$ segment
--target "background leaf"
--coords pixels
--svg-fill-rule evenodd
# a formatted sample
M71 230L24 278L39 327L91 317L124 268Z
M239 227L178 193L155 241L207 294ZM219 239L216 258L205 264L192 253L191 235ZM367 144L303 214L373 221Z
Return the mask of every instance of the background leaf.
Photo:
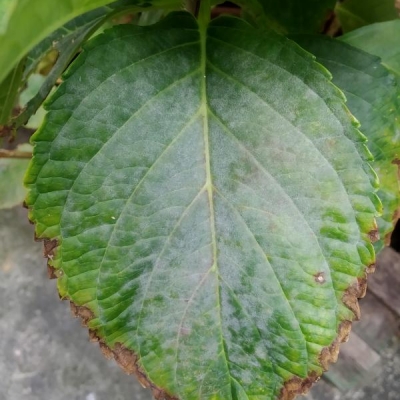
M341 37L342 40L369 53L380 57L383 65L397 78L398 86L400 88L400 48L399 44L400 30L400 20L379 23L364 27L349 33ZM398 93L397 102L394 107L395 119L395 127L394 131L391 135L382 137L379 141L379 145L382 151L381 156L383 163L385 159L389 162L393 163L391 166L387 165L387 170L391 169L392 173L384 174L380 174L381 182L381 196L385 207L387 211L383 214L381 222L382 226L385 220L387 229L398 221L400 214L400 204L398 189L395 189L395 179L393 174L399 169L400 149L400 97ZM388 234L385 239L387 244L391 241ZM398 171L397 178L397 188L400 185ZM397 203L397 211L393 210Z
M64 82L48 102L45 123L33 137L35 155L25 182L30 190L27 200L37 237L54 239L50 265L55 269L60 295L73 301L76 314L83 316L92 332L128 372L136 372L159 398L204 399L290 398L310 386L337 355L339 344L349 332L349 322L360 314L356 297L364 295L366 267L375 261L368 234L374 227L374 216L379 202L374 193L375 177L365 159L372 157L343 102L343 94L329 82L329 75L313 58L288 39L271 32L263 33L236 18L220 18L201 28L189 14L176 14L151 27L118 26L93 39L69 69Z
M19 104L21 108L25 107L28 102L37 95L40 90L41 89L46 78L39 74L32 74L28 79L26 83L26 87L21 93L19 97ZM42 124L44 117L46 113L42 105L28 120L24 127L35 130Z
M29 159L0 158L0 209L11 208L17 205L22 205L26 195L26 190L23 184L23 179L29 164ZM27 144L17 146L17 151L28 152L32 151L32 147Z
M24 80L29 82L29 78L33 71L37 68L39 63L53 50L56 54L56 61L36 92L24 105L25 109L13 122L17 128L28 123L31 117L36 113L51 91L62 74L81 47L82 43L90 37L106 20L115 10L119 10L127 1L121 1L112 4L108 7L103 7L79 16L71 21L61 28L54 32L35 47L29 54L27 58L27 65L24 71ZM39 80L34 78L36 82Z
M2 34L6 31L9 20L10 17L16 7L19 0L0 0L0 34Z
M56 2L52 0L34 0L24 1L2 0L7 1L7 5L13 3L13 7L12 12L8 19L7 27L0 35L0 46L2 54L0 60L0 83L19 61L23 57L36 45L54 31L62 26L70 20L79 15L110 3L110 0L78 0L62 1ZM155 0L151 1L139 0L132 0L132 6L142 7L147 8L153 5L157 6L166 7L174 5L179 6L181 4L180 0Z
M398 77L400 82L400 48L399 44L400 30L400 20L394 20L375 24L361 28L342 36L340 39L353 46L361 49L369 53L380 57L384 66Z
M9 74L4 81L0 83L0 125L5 125L9 122L13 109L16 104L18 91L21 83L24 65L25 61L23 59Z
M72 43L75 43L75 48L80 46L83 40L89 36L98 25L102 23L108 15L117 10L121 10L132 4L132 0L120 0L78 16L60 28L53 32L32 49L28 54L26 67L24 73L25 77L31 74L35 69L40 61L52 50L59 52L69 51Z
M235 0L234 2L238 4L257 21L260 27L263 26L271 27L280 32L285 33L315 33L322 32L325 23L336 4L336 0L309 0L301 1L283 0L279 1L273 0Z
M344 32L348 32L361 27L378 22L393 20L399 17L399 10L395 8L395 0L345 0L345 1L337 3L335 10L341 24L341 26Z
M399 88L395 83L395 77L382 66L380 58L367 53L337 40L321 36L303 35L305 36L295 36L294 40L317 57L317 61L324 65L333 75L333 82L345 92L349 109L361 123L361 129L368 139L368 145L375 159L373 166L380 180L380 188L378 194L383 204L383 215L378 220L380 240L374 244L377 251L381 250L391 233L393 229L393 216L400 207L400 196L398 176L398 166L392 162L400 156L400 135L398 121L395 120L399 115L398 98L400 94Z

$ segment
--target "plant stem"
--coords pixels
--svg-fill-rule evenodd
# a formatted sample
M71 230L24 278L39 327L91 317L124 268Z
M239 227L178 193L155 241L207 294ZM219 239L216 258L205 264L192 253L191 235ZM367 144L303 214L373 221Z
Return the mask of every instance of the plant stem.
M207 29L207 27L210 21L211 7L211 5L210 0L200 0L200 7L198 17L199 26L203 29Z
M7 158L24 159L28 159L32 158L32 152L28 152L15 150L10 150L0 149L0 158Z

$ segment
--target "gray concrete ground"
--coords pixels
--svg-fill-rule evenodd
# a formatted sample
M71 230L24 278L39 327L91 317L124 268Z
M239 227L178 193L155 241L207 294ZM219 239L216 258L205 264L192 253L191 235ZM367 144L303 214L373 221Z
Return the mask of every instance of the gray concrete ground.
M329 385L325 382L321 381L315 385L307 396L299 398L299 400L400 400L400 348L398 339L396 339L384 350L380 354L382 358L381 369L375 376L369 380L364 382L361 386L342 394L338 389Z
M89 342L86 328L81 327L79 321L71 317L68 303L60 301L57 294L55 281L48 280L42 252L42 244L33 242L33 227L27 223L26 209L19 208L0 212L0 400L148 400L152 398L149 392L141 388L135 378L125 375L113 361L106 361L96 345ZM384 361L383 371L374 381L368 382L364 388L343 395L336 391L328 393L323 383L315 386L308 398L315 400L400 400L400 357L399 344L396 340L383 354Z
M373 380L366 383L366 386L352 391L343 396L336 399L328 399L331 400L400 400L400 348L398 340L392 342L390 346L381 353L382 359L382 372Z
M48 280L42 252L42 244L33 242L33 228L27 221L26 210L20 208L0 212L0 400L150 400L153 396L141 387L134 377L125 375L115 363L104 358L97 345L89 342L86 328L81 327L79 321L71 317L68 303L60 301L57 294L55 281Z

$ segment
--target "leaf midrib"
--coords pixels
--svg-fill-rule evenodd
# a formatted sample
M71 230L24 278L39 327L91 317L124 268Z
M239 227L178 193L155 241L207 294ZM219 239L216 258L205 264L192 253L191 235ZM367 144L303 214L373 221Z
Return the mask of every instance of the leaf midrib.
M215 215L213 192L213 183L211 171L210 141L209 136L208 114L207 89L207 36L209 21L206 23L199 21L199 27L201 51L201 111L203 119L203 127L206 175L206 181L205 185L208 197L210 216L210 223L212 250L212 264L210 267L209 272L214 272L217 280L217 290L216 297L218 302L219 322L219 327L221 339L222 354L225 362L226 372L227 370L230 380L232 376L228 362L228 356L223 332L222 321L221 296L220 288L221 284L217 261L217 243L216 238ZM232 386L230 383L231 389L231 399L232 397Z

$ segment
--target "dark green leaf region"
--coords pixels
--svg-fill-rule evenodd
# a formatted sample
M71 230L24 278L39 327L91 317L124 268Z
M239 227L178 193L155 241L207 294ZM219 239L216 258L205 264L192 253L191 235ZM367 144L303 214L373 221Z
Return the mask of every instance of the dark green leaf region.
M295 43L272 32L259 32L240 19L220 18L200 25L188 14L177 13L153 27L117 26L92 40L69 69L62 84L47 104L48 113L44 124L33 137L34 157L25 181L29 189L27 204L39 238L47 239L45 245L52 273L57 276L60 295L72 302L75 313L82 317L106 354L112 355L127 372L137 374L159 399L205 400L289 400L307 389L337 356L339 343L347 337L351 320L359 316L357 298L363 295L367 270L374 262L374 253L368 234L375 226L374 218L380 205L375 193L376 179L368 163L371 157L357 123L345 107L343 94L330 83L330 74Z

